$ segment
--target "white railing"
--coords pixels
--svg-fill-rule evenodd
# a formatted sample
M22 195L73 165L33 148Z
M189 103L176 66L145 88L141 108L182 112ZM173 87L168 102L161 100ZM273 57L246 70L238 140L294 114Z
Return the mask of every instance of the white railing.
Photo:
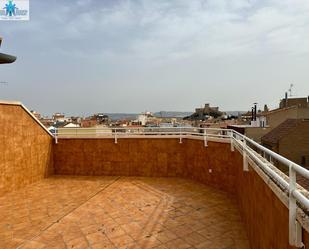
M229 130L225 130L216 128L207 128L185 127L144 127L122 128L111 128L108 127L104 128L62 128L56 129L54 134L56 141L60 138L113 138L117 144L118 139L125 138L179 138L179 141L182 142L182 138L192 137L205 140L207 145L207 138L223 138L230 139L231 135L232 134L228 134Z
M127 138L178 138L181 144L183 138L190 138L199 139L204 141L204 146L208 147L208 141L215 140L224 140L230 142L232 152L236 146L243 155L243 170L248 172L249 168L248 160L252 160L267 175L288 194L289 202L289 239L290 245L298 247L302 246L302 240L301 233L302 229L300 224L297 220L297 207L301 208L305 213L309 213L309 199L298 188L296 182L296 173L309 180L309 170L308 170L259 144L251 139L231 129L206 128L188 127L163 127L111 128L61 128L56 130L54 136L57 144L58 138L110 138L114 139L115 143L118 143L118 139ZM280 163L289 171L289 177L285 177L273 168L274 160Z
M243 169L248 171L248 156L271 178L279 185L288 192L289 202L289 242L291 246L301 247L303 246L302 239L302 231L301 224L297 220L297 207L300 207L307 214L309 210L309 202L308 195L306 196L297 189L296 178L296 174L299 174L309 180L309 170L308 170L284 157L272 151L249 138L235 131L231 132L231 147L235 143L241 146L243 153ZM289 177L284 177L273 169L270 165L273 165L274 159L289 170Z

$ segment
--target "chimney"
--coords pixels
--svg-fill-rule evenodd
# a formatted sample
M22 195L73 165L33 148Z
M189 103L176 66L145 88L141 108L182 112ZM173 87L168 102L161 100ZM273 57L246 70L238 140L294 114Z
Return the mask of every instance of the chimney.
M252 106L251 115L251 120L254 121L254 108Z
M256 121L257 113L257 103L254 103L254 121Z
M289 93L285 92L285 103L284 107L287 107L288 105L288 94Z

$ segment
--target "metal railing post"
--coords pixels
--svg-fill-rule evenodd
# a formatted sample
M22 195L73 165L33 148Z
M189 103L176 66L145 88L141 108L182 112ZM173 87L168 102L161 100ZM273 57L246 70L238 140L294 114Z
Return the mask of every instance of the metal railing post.
M180 126L180 130L179 128L180 132L179 143L182 144L182 131Z
M290 165L289 168L289 241L290 245L297 247L301 247L303 245L302 240L302 228L298 221L297 222L296 216L297 208L296 199L293 194L296 188L296 173L294 169L293 170L293 165Z
M274 164L274 162L272 156L270 154L269 158L269 162L272 164Z
M231 151L234 152L234 144L233 137L233 133L232 131L230 137Z
M207 138L207 133L205 128L204 131L204 146L207 147L208 147Z
M245 171L249 171L248 164L247 156L246 147L247 147L245 138L243 138L243 170Z
M56 127L55 130L55 135L54 133L55 138L55 142L57 145L58 142L57 129Z
M117 136L117 129L115 129L114 137L115 143L116 145L118 143Z

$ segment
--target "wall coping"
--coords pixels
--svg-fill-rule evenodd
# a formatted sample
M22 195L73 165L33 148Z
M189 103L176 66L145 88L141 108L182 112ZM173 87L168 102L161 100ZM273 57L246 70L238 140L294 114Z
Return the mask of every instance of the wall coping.
M19 106L34 120L37 124L43 128L45 132L53 138L54 138L54 136L40 121L25 107L21 102L17 101L0 100L0 105L12 105Z

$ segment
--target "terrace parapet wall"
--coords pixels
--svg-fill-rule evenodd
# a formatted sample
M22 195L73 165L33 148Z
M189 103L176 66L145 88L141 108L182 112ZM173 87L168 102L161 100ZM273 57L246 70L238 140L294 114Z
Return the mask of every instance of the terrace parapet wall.
M54 149L54 160L55 174L66 175L91 175L95 176L102 175L142 176L153 177L183 177L192 179L228 192L238 200L241 214L246 225L248 235L252 249L290 249L295 247L289 246L289 223L288 208L269 185L270 180L266 175L260 176L249 162L249 171L243 171L243 158L240 152L235 149L232 153L230 144L225 142L209 142L206 148L202 140L184 139L179 144L179 139L163 138L133 138L119 139L116 145L113 139L72 139L60 139ZM307 248L309 244L309 234L303 227L303 241Z
M53 173L53 163L52 156L53 138L51 134L40 125L38 120L20 103L16 102L0 102L0 184L0 196L12 191L17 190L29 184L33 183L42 179Z

